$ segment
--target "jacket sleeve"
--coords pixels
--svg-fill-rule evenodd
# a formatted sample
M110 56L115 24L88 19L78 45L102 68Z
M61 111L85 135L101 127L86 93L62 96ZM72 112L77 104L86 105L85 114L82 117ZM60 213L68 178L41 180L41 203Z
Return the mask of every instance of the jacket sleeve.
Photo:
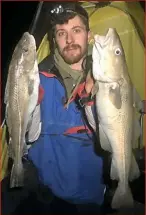
M40 134L41 130L41 124L40 109L40 105L37 105L34 111L31 120L30 118L30 122L28 128L28 135L27 137L29 142L33 142L37 140Z

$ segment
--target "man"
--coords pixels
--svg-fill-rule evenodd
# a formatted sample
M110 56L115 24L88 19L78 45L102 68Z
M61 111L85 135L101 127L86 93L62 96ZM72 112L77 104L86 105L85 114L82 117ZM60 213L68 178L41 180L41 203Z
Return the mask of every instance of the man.
M101 157L97 156L94 151L93 140L93 136L86 124L84 127L84 121L81 110L77 106L76 102L75 92L81 82L83 83L85 72L83 69L84 60L88 52L88 43L90 35L88 19L88 16L85 10L77 3L66 3L60 5L52 10L51 11L52 36L54 45L54 53L53 57L54 61L54 65L49 72L44 60L40 66L40 73L41 85L43 92L43 97L34 114L31 127L30 127L28 136L30 142L36 141L29 149L28 158L32 161L38 172L40 182L51 190L55 196L77 206L80 211L97 212L102 204L104 199L104 194L105 186L103 182L102 175L103 162ZM86 79L87 81L85 87L86 91L90 92L92 85L92 79ZM87 208L82 210L81 208Z
M28 159L36 168L40 184L45 187L44 192L49 192L45 199L49 202L49 195L53 194L55 202L61 202L61 205L74 205L77 209L76 213L93 213L93 212L101 214L100 208L103 203L105 187L102 176L103 174L103 158L94 153L94 137L83 116L83 109L79 101L79 95L82 99L84 88L88 94L93 86L93 81L88 74L92 68L88 68L86 60L88 51L88 41L90 37L88 15L84 9L77 3L64 3L51 10L51 19L52 39L54 47L53 62L53 67L50 68L49 59L48 57L39 65L41 85L39 103L36 107L28 133L28 138L29 142L34 142L29 149L28 154ZM56 204L56 208L58 203L52 203L52 205ZM29 175L28 182L31 177ZM71 213L71 210L66 212ZM59 210L60 213L64 211Z

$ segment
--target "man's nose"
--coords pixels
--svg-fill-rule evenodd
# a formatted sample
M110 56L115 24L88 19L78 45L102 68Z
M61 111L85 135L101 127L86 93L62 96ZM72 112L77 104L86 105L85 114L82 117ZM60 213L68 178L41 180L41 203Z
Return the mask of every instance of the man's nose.
M66 37L66 43L68 44L72 43L74 39L73 38L72 34L68 33Z

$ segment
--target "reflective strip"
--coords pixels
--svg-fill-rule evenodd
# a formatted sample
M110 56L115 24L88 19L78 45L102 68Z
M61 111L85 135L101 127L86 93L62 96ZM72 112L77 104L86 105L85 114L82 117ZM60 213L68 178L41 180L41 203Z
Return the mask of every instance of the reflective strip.
M45 72L46 71L42 72L39 72L42 74L47 77L51 78L52 77L57 77L57 76L51 73Z
M67 129L64 133L66 135L67 134L80 133L86 133L91 134L92 133L90 129L87 127L86 128L83 124L83 126L78 126Z
M87 102L86 105L88 106L92 106L94 103L94 101L89 101L91 102Z

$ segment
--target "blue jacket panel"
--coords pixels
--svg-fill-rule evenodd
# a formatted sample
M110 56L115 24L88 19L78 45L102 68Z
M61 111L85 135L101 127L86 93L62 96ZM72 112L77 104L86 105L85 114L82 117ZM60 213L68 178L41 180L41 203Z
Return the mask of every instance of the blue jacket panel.
M68 109L63 108L63 98L65 95L65 91L63 87L59 81L55 78L49 78L41 74L40 75L41 85L43 86L45 93L43 99L41 103L41 112L42 128L40 136L36 142L32 146L29 150L28 156L30 160L34 163L38 170L40 181L51 189L55 195L72 203L78 204L82 203L93 203L102 204L104 197L104 192L105 186L103 183L102 175L103 173L103 163L102 158L97 156L94 152L93 144L92 140L88 137L86 133L71 134L73 136L82 138L84 139L78 139L70 137L64 136L63 133L69 128L83 125L81 113L77 108L74 102L70 103Z

